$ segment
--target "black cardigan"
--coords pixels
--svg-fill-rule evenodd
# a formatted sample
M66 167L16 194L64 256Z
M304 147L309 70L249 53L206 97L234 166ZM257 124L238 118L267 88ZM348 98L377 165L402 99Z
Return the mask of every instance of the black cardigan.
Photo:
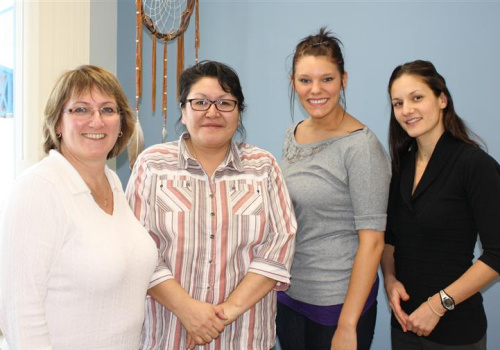
M410 314L431 296L455 281L472 265L478 233L481 241L483 253L478 259L500 273L500 166L495 160L481 149L457 140L445 133L438 142L427 167L413 195L412 191L415 169L416 143L402 161L400 174L393 174L388 205L388 221L386 235L386 243L395 246L394 254L396 273L396 277L405 287L410 297L409 301L401 303L406 313ZM467 345L478 341L485 335L487 324L481 294L477 293L457 306L454 310L446 313L429 336L428 340L447 345ZM391 322L393 327L400 327L393 314Z

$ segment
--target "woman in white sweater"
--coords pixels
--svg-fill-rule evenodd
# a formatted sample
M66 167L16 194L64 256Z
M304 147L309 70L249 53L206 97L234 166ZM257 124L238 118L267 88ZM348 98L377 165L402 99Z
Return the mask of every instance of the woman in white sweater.
M155 244L132 213L124 196L122 186L116 174L106 166L106 159L116 156L125 148L134 129L133 115L119 82L110 72L94 66L83 66L62 75L56 84L46 106L43 130L45 140L43 149L50 155L20 175L16 182L0 219L0 326L11 349L138 349L144 315L144 304L148 283L155 267L157 256Z

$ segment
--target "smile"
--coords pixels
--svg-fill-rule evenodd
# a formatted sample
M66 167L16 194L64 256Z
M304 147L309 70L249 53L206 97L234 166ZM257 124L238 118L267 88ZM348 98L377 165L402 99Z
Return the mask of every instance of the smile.
M308 102L313 105L318 105L326 103L327 99L325 98L321 99L309 99Z
M95 140L102 139L107 135L102 133L98 134L95 134L85 133L81 135L83 136L83 137L91 139L97 139Z
M420 118L413 118L408 120L404 123L409 124L411 124L415 123L420 120L422 119Z

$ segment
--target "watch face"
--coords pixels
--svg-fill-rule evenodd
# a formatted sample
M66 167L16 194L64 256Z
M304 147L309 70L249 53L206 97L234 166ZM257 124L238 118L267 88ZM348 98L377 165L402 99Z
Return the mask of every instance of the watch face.
M455 303L453 299L449 296L442 290L439 293L440 295L443 307L447 309L448 310L453 310L455 307Z
M452 300L448 298L445 298L443 301L445 307L448 308L453 308L454 306L454 304Z

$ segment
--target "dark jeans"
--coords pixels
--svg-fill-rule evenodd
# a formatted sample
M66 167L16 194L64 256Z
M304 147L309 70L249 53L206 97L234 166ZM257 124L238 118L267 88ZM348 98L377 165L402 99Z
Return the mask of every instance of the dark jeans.
M338 326L324 326L313 321L278 302L277 320L276 318L278 340L282 350L330 350L333 336ZM357 334L358 350L369 350L373 338L376 320L377 306L376 302L361 317L357 326Z
M486 335L477 343L465 345L443 345L430 341L424 337L420 337L414 333L410 332L404 332L400 329L391 327L391 335L392 349L395 350L486 350Z

